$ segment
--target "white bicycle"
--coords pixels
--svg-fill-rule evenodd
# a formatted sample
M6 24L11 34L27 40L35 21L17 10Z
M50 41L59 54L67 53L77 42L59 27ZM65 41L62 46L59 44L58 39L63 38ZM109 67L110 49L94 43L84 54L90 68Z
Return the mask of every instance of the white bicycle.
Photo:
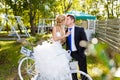
M39 80L40 75L38 73L37 75L35 71L35 67L34 56L32 54L34 53L32 51L24 47L21 48L21 53L26 55L25 56L24 58L23 56L23 58L19 60L18 70L18 74L20 78L20 80L32 80L33 77L37 77L34 79ZM82 71L78 70L76 64L77 66L77 62L70 62L71 75L73 73L81 74L82 75L84 76L84 79L83 78L81 79L81 77L82 76L78 75L78 77L80 80L91 80L93 79L90 77L91 76Z

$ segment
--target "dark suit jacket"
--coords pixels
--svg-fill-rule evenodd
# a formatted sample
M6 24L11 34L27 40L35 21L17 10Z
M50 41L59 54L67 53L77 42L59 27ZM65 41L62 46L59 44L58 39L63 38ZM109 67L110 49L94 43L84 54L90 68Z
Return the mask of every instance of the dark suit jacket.
M75 31L74 36L75 45L79 54L82 56L84 56L84 52L85 48L80 46L79 43L82 39L83 40L87 41L86 32L85 34L84 28L75 26L75 27L74 31L75 29L74 33ZM66 49L69 50L70 49L69 46L68 40L66 40Z

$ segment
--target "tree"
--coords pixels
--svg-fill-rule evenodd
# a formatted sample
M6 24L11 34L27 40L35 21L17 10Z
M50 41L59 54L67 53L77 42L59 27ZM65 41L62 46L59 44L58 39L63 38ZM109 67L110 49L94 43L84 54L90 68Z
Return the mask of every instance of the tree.
M5 6L8 6L6 5L10 6L11 10L12 9L14 17L15 16L20 16L22 14L23 8L22 9L23 4L22 6L23 1L21 0L5 0L4 3L5 1ZM5 11L6 15L10 14L8 12L8 11L7 7ZM20 32L21 34L22 32L22 31L19 25L18 24L18 28ZM17 21L16 20L16 22L17 22Z

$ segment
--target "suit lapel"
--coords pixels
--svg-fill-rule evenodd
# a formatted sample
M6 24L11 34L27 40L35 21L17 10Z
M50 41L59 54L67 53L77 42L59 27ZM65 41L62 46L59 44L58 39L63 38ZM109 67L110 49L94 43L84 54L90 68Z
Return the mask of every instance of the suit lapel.
M76 26L75 25L74 32L74 42L77 49L78 42L77 44L79 38L78 37L78 30Z

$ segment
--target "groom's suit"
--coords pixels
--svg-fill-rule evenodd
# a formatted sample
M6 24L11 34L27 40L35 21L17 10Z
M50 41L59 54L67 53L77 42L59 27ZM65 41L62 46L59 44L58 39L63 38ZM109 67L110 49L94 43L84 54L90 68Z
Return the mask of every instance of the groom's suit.
M74 44L76 48L75 52L74 50L71 50L71 54L72 58L73 58L78 61L78 63L80 70L86 72L87 74L87 66L86 59L86 55L84 54L85 48L80 46L79 44L81 40L83 40L87 41L87 39L84 29L85 28L74 26L74 39L72 36L73 39L71 40L74 40ZM68 39L67 37L66 44L66 49L69 50L70 50L70 44L68 40ZM78 79L74 79L72 80L76 80ZM76 74L75 75L76 77Z

